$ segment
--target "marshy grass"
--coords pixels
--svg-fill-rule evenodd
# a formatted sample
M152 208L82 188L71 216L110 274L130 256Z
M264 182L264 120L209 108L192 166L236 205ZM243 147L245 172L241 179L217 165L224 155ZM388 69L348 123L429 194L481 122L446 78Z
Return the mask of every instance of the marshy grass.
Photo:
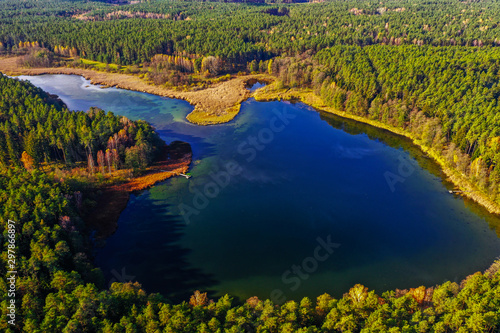
M214 112L216 111L209 112L199 109L195 108L190 114L188 114L186 118L188 121L197 125L210 125L224 123L228 122L235 118L239 112L241 107L241 103L236 105L228 108L221 112Z

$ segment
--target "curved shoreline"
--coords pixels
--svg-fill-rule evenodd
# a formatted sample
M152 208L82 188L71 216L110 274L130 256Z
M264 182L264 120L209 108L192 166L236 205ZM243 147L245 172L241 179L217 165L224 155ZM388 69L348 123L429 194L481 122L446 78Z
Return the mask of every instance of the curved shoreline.
M129 180L123 183L115 184L102 188L102 192L96 206L86 219L86 224L97 230L96 239L105 239L110 236L115 232L118 225L118 221L121 214L126 207L130 198L130 194L142 191L170 178L187 172L192 161L192 153L191 146L187 143L179 141L175 141L163 147L162 158L146 169L144 173Z
M205 89L194 91L181 91L169 89L161 86L152 85L145 80L136 75L106 72L101 72L89 69L64 67L23 68L18 65L18 57L5 57L0 59L0 72L11 76L28 75L60 74L73 75L80 75L94 84L148 93L160 96L185 100L194 106L194 110L186 117L189 122L199 125L208 125L228 122L238 115L240 104L244 101L249 98L251 93L246 87L246 82L252 79L262 80L269 79L269 75L261 74L238 76Z
M473 184L462 174L447 164L438 152L425 146L410 133L383 123L337 110L326 105L320 97L316 95L309 89L293 89L269 90L270 86L263 87L251 93L246 87L246 82L253 79L266 81L275 80L270 75L260 74L240 76L206 89L195 91L177 91L149 84L135 75L103 72L86 69L64 67L56 68L20 68L17 64L17 56L7 58L0 58L0 71L9 75L31 75L58 74L79 75L89 80L93 84L97 84L124 89L148 93L160 96L185 100L194 106L194 110L185 118L192 123L199 125L209 125L230 122L239 112L241 103L250 97L254 97L258 101L283 100L298 100L316 109L377 127L408 138L424 152L436 161L451 182L463 191L462 195L481 205L490 213L500 215L500 205L497 204Z
M462 195L470 199L483 207L490 213L500 215L500 206L490 199L488 195L483 192L468 180L467 177L448 165L448 164L437 151L424 145L410 133L401 129L383 123L347 113L327 106L319 96L315 95L313 91L304 89L293 89L273 90L269 91L269 87L263 87L252 94L256 101L287 100L294 100L299 101L316 109L337 115L344 118L350 119L367 124L372 126L390 131L392 133L408 138L425 153L433 159L439 165L450 181L462 191Z

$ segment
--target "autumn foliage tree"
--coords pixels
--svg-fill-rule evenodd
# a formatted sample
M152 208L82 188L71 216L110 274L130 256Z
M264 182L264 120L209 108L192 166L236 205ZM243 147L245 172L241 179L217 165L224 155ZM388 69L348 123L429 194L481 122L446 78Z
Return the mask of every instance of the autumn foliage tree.
M194 307L197 306L204 306L208 305L209 301L208 296L207 298L207 293L202 293L198 290L196 290L192 296L190 298L189 304Z
M23 164L26 170L31 171L34 167L34 160L30 155L25 152L27 151L23 151L21 159L21 161Z
M86 162L88 170L91 174L95 172L96 162L101 174L109 173L122 167L144 169L152 162L163 143L150 124L143 121L134 121L97 108L91 108L86 112L74 112L67 109L51 96L26 81L19 81L0 74L0 92L3 96L0 106L0 164L5 166L18 165L21 161L27 169L38 168L44 163L56 162L72 167L78 162ZM129 157L127 162L127 148Z

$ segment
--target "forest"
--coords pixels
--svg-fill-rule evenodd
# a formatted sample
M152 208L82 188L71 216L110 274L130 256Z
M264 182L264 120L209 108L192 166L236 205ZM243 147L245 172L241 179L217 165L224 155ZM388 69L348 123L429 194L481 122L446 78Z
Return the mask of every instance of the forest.
M309 87L328 105L336 109L405 130L424 145L437 151L449 166L465 175L479 188L500 203L499 184L500 172L498 146L500 135L498 98L500 94L498 83L500 64L500 53L497 47L444 47L404 45L396 47L385 45L363 46L336 46L321 50L312 56L276 57L270 64L269 69L278 79L278 84L284 87Z
M408 0L383 1L355 0L296 3L292 1L146 1L24 0L4 0L0 2L0 55L22 55L25 66L50 66L85 65L84 61L98 61L121 70L143 75L157 85L191 85L197 76L226 78L239 72L260 72L275 76L278 88L311 90L331 107L405 130L425 145L437 151L450 166L459 171L500 204L500 126L499 113L500 39L500 3L490 0L472 2ZM495 262L486 272L473 274L460 283L446 282L440 285L390 291L379 295L361 285L355 285L338 300L326 294L280 304L254 298L239 300L227 295L215 300L199 290L179 305L142 289L139 283L115 283L107 289L102 272L93 266L90 231L82 220L90 203L81 203L82 180L66 179L64 170L84 169L86 181L127 168L138 172L152 162L163 143L148 122L130 120L96 108L85 111L69 111L61 101L30 84L0 75L0 221L2 249L8 248L9 220L16 221L17 267L17 326L8 325L7 310L8 282L0 279L2 311L0 330L7 332L433 332L500 332L500 261ZM6 277L9 256L2 250L0 273Z
M100 2L51 0L37 1L31 0L23 1L21 6L17 0L5 0L0 3L0 49L10 52L17 52L21 42L37 42L52 52L57 47L75 48L76 55L92 60L124 65L148 63L155 54L178 54L220 57L233 66L241 66L252 60L266 60L277 55L293 55L310 50L315 52L334 45L353 45L362 46L378 44L399 45L426 45L497 46L500 42L498 25L500 9L496 1L464 2L450 0L433 2L423 1L389 1L382 4L378 1L327 1L319 3L297 4L259 4L152 0L135 4L116 6Z
M154 141L150 126L142 122L131 122L102 111L70 112L58 101L29 83L2 76L0 82L2 91L1 118L8 154L3 156L0 168L0 220L2 248L7 247L10 228L7 221L15 221L17 285L16 296L17 320L15 326L8 324L8 282L0 279L2 299L0 329L5 332L251 332L357 332L362 331L389 332L492 332L500 329L500 261L495 262L487 271L472 274L460 283L447 282L437 286L391 291L378 295L362 285L355 285L339 300L326 294L320 295L315 300L310 298L278 304L254 297L247 300L237 300L228 295L212 301L205 293L197 291L189 299L179 304L173 304L158 294L146 293L138 282L120 283L116 282L106 289L102 272L91 264L92 252L88 229L82 221L83 212L74 183L61 181L47 167L52 163L71 164L87 157L87 163L98 149L103 149L115 135L125 136L134 141L135 146ZM6 251L2 251L0 273L6 277L9 258ZM18 163L20 150L29 155L32 163ZM57 132L58 129L69 128L74 130ZM55 141L51 143L48 138L53 136ZM118 134L126 129L127 134ZM123 143L114 143L118 148Z
M97 108L92 108L87 112L80 111L76 112L67 110L63 103L27 82L13 80L0 73L0 93L2 97L0 104L0 163L3 167L23 165L27 170L43 168L43 164L58 162L63 166L74 166L79 162L85 162L91 173L104 170L119 169L123 167L138 169L146 167L155 158L155 154L161 146L162 141L150 125L142 121L133 122L124 117L116 116L111 112L107 113Z

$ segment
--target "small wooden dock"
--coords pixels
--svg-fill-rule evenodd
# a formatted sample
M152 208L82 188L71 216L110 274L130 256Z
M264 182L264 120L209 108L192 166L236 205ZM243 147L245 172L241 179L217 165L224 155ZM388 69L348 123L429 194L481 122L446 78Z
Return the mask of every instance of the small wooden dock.
M188 174L181 173L177 174L184 177L187 179L191 178L192 176ZM159 170L162 172L169 172L166 170Z

